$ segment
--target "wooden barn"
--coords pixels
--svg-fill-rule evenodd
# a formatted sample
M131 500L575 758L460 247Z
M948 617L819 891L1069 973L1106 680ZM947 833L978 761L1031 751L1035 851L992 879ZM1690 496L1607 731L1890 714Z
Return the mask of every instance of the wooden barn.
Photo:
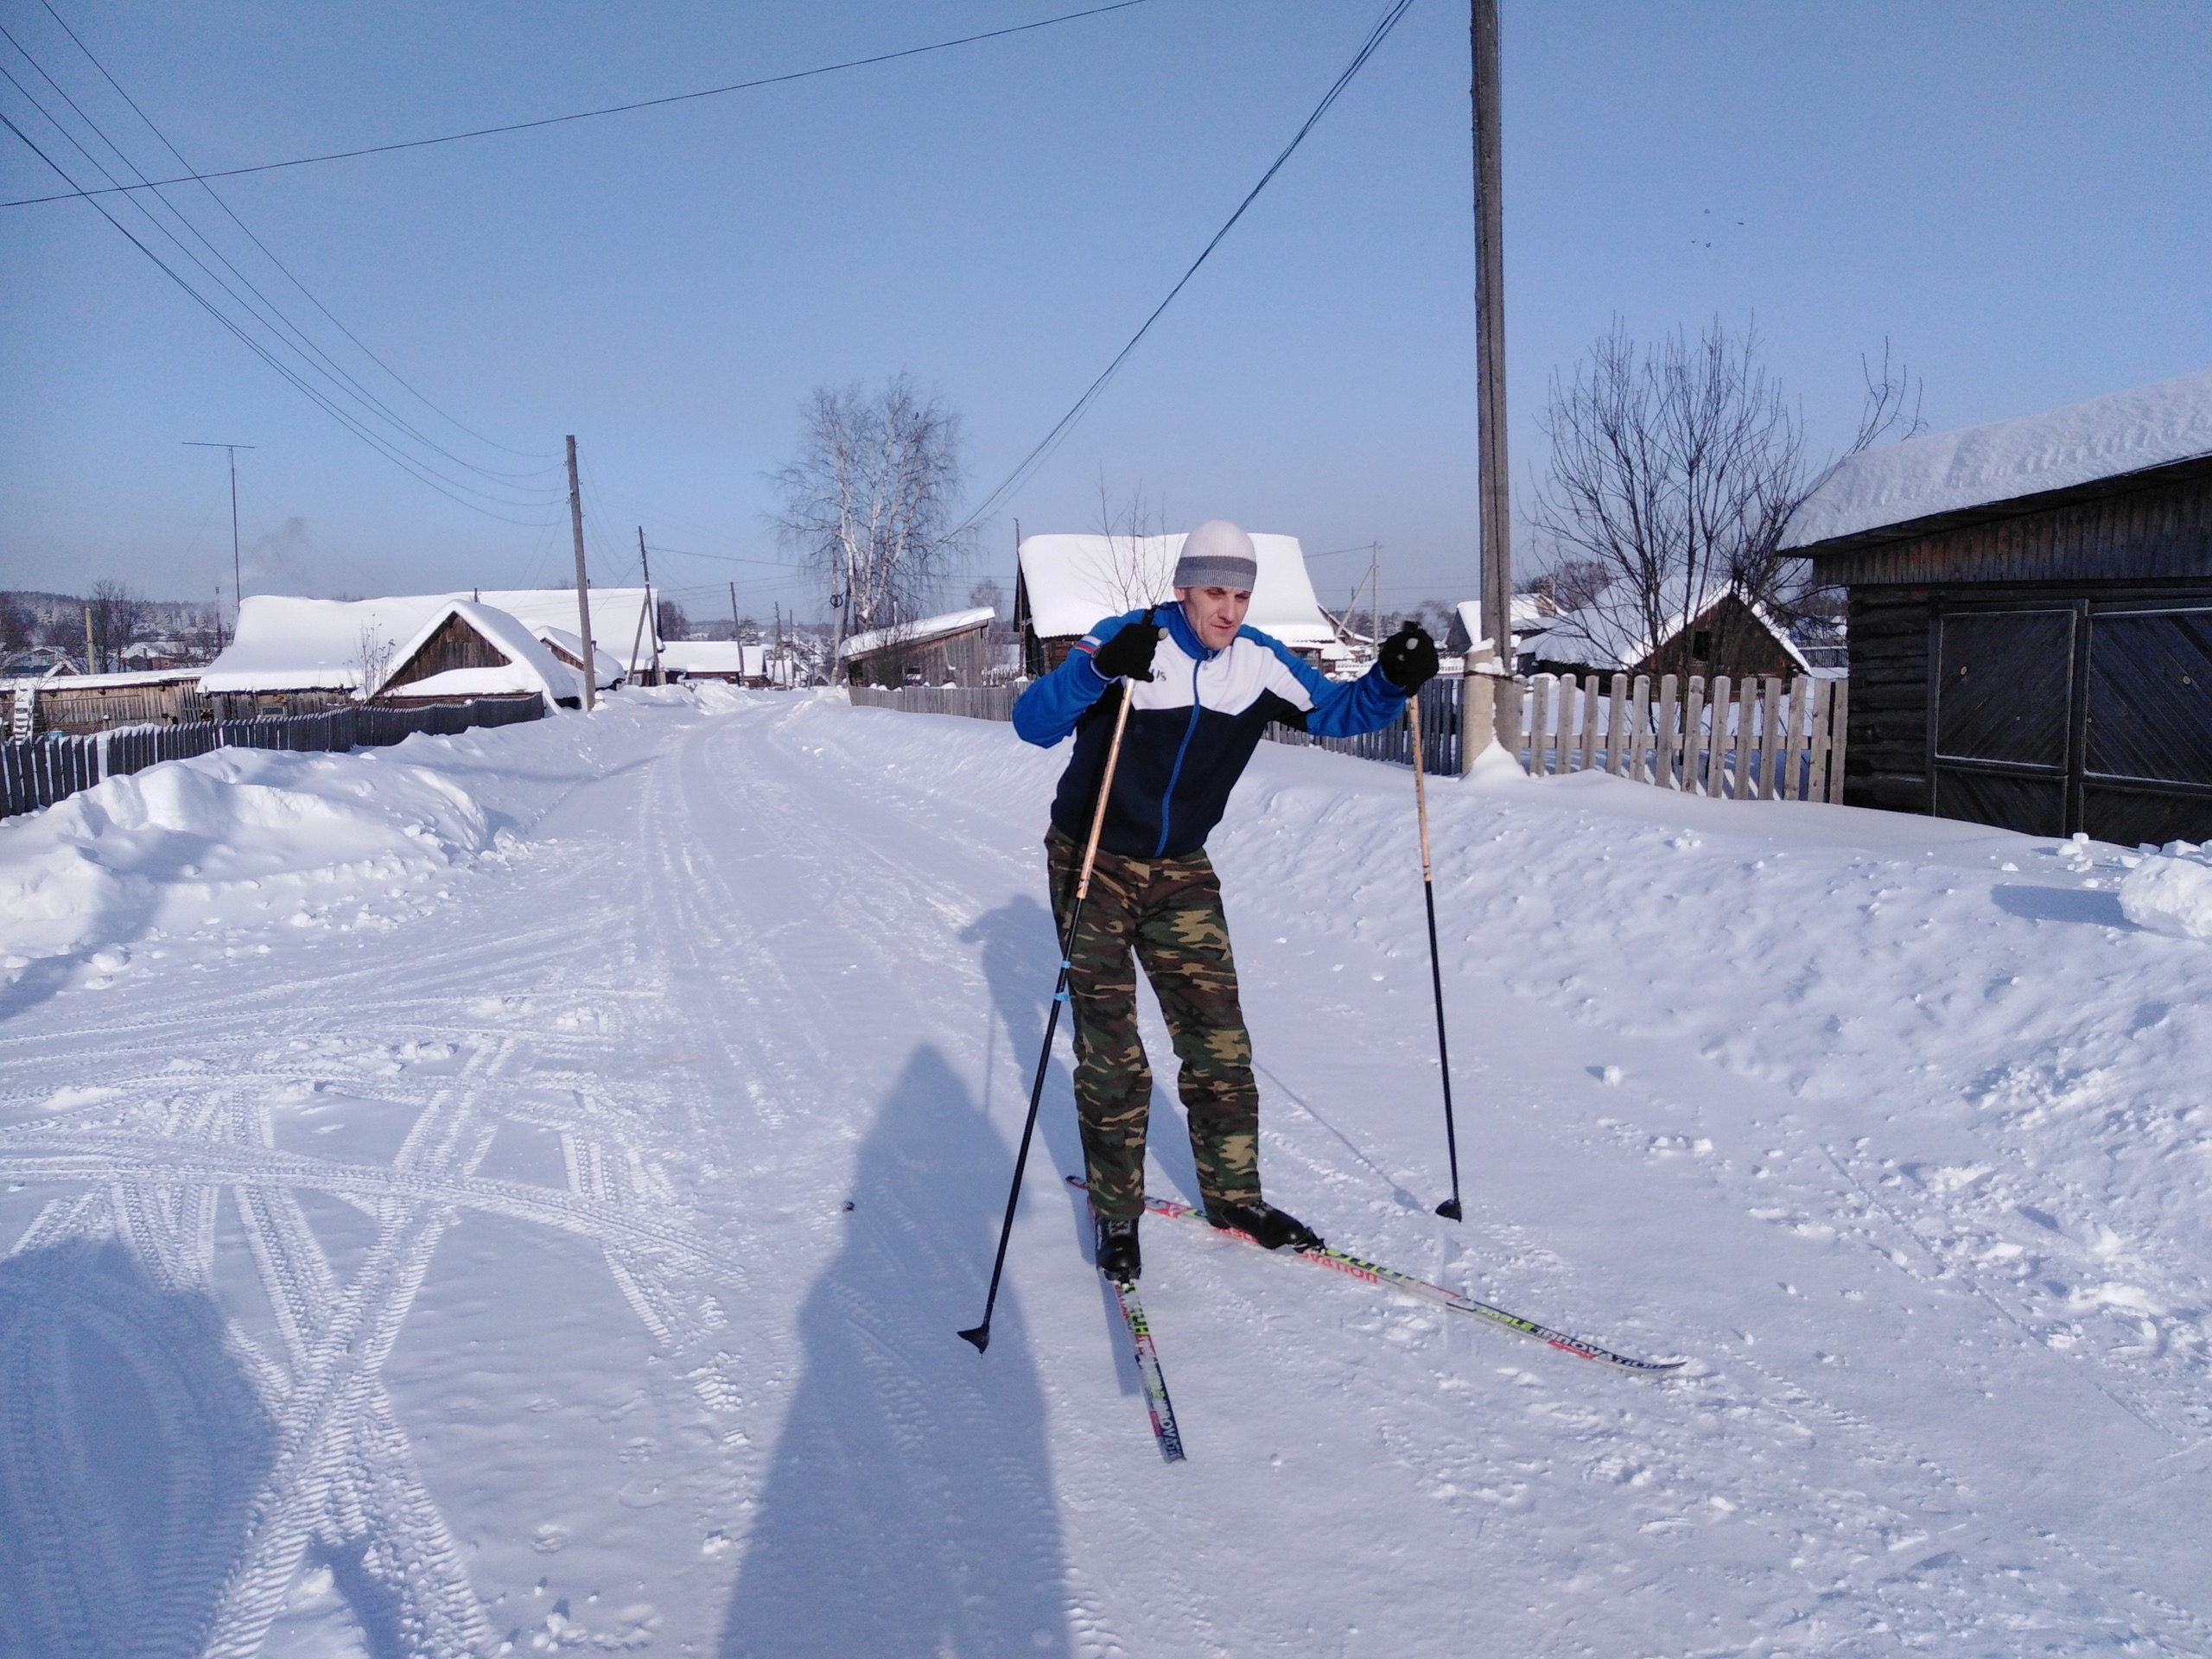
M462 699L543 697L548 706L582 707L581 675L555 657L550 647L518 619L493 607L466 601L448 601L393 653L389 671L366 689L367 700L377 703L400 704Z
M997 613L988 607L968 609L850 635L841 645L841 656L849 683L890 687L911 683L980 687L992 656L988 635Z
M1908 442L1847 461L1792 521L1788 546L1847 591L1851 696L1845 803L1974 821L2054 837L2079 831L2124 845L2212 840L2212 371L2018 420Z

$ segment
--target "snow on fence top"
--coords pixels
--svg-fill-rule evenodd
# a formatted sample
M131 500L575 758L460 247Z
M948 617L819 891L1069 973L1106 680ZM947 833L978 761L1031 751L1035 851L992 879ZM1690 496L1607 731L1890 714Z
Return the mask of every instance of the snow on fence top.
M200 677L205 693L359 689L362 682L365 638L390 648L412 639L454 603L475 603L517 619L530 628L560 629L565 615L567 648L575 654L574 630L579 620L574 590L553 589L393 596L359 601L326 601L275 595L248 596L242 603L236 637ZM591 610L602 685L627 664L627 653L642 619L651 627L645 588L591 589ZM649 662L651 635L638 648ZM608 636L610 628L620 632L620 643ZM574 687L562 695L580 695Z
M843 642L840 654L849 659L890 648L919 646L991 624L997 613L992 607L977 607L942 614L885 628L869 630L853 634Z
M1185 533L1141 537L1109 537L1103 534L1039 534L1021 541L1019 556L1033 626L1039 638L1079 638L1102 619L1173 599L1170 581ZM1338 635L1319 608L1297 537L1255 531L1252 537L1259 565L1247 623L1293 647L1335 644Z
M1862 454L1842 463L1798 511L1784 536L1784 548L1802 548L1873 530L2122 475L2212 454L2212 369L2059 409L1952 433L1916 438Z

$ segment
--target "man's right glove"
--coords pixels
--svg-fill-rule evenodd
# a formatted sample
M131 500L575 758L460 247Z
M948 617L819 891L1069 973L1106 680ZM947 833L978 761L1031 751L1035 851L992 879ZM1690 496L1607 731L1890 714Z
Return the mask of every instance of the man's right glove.
M1141 620L1125 626L1097 649L1092 662L1096 672L1108 680L1121 678L1149 680L1160 636L1149 609Z
M1412 694L1440 671L1437 647L1432 637L1417 623L1408 619L1399 632L1384 640L1377 658L1383 675L1401 690Z

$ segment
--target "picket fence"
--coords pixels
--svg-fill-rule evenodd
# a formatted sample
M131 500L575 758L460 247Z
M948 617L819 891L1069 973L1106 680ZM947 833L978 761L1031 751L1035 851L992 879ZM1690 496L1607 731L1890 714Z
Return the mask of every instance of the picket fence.
M204 721L169 727L134 727L86 736L50 736L0 741L0 813L13 815L42 808L108 778L132 773L158 763L201 754L223 747L330 752L395 744L415 734L448 734L543 718L546 711L541 696L512 699L489 698L412 708L347 706L317 714L233 721Z
M1843 679L1715 677L1660 677L1618 673L1609 677L1535 675L1526 695L1522 758L1531 777L1556 777L1595 770L1665 788L1718 798L1840 802L1844 782L1849 683Z
M1609 678L1539 674L1523 686L1504 682L1499 691L1520 702L1518 760L1533 777L1553 777L1597 770L1632 781L1719 798L1840 801L1842 789L1849 683L1840 679L1714 677L1631 677L1623 672ZM1424 769L1433 774L1458 775L1469 758L1464 739L1468 680L1454 677L1434 679L1420 693ZM849 690L854 705L1007 721L1018 688L855 688ZM1402 715L1382 731L1347 738L1322 737L1276 723L1267 728L1269 740L1410 767L1413 760L1409 723Z

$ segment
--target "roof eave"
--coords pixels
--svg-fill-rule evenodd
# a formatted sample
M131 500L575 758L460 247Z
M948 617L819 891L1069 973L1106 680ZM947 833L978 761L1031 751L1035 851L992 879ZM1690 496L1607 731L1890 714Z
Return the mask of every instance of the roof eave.
M2212 474L2212 453L2063 486L1910 519L1782 550L1784 556L1815 560L1855 554L1888 544L1925 538L1983 524L2029 516L2056 509L2145 491Z

